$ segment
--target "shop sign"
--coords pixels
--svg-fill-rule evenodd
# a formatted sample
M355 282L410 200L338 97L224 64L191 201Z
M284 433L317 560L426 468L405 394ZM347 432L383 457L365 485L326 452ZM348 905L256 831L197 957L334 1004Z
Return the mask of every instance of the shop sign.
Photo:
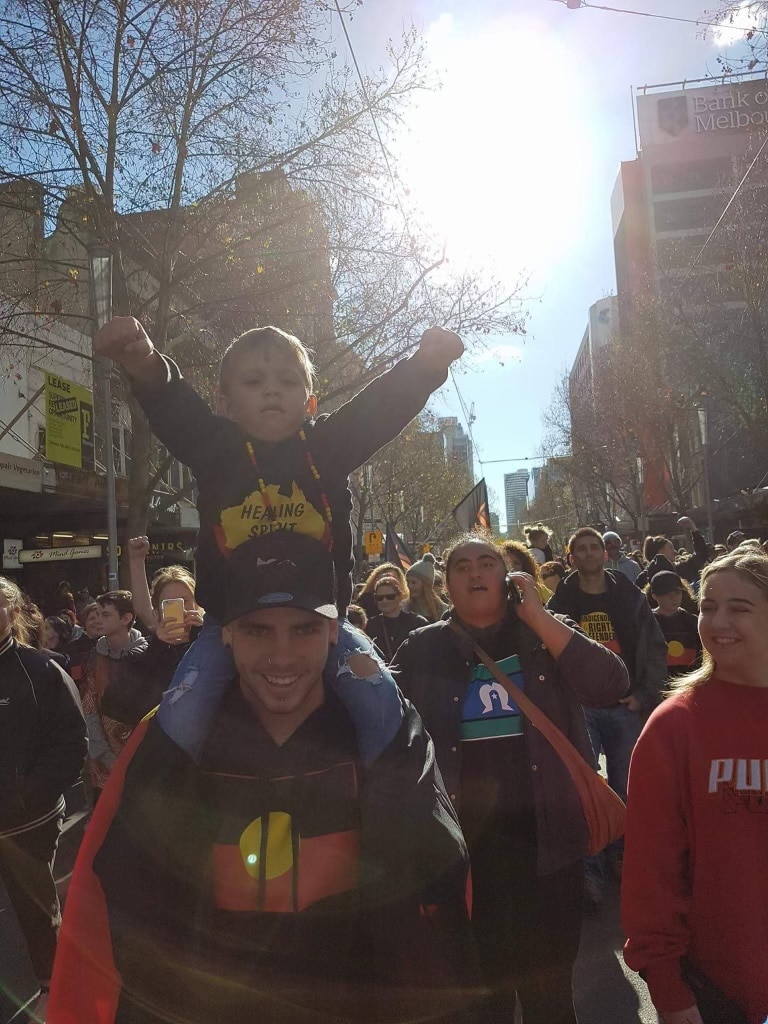
M21 568L21 563L19 559L19 555L24 542L20 539L5 538L3 544L3 556L2 563L4 569L16 569Z
M50 373L45 374L45 401L46 457L49 461L92 471L95 467L94 454L94 409L92 392L74 382Z
M106 477L93 472L88 472L70 468L58 467L56 472L55 489L58 493L74 496L91 498L104 502L106 498ZM128 482L123 478L116 478L115 483L117 500L119 504L128 504Z
M43 484L43 466L40 462L3 453L0 453L0 486L15 489L37 493L41 493Z
M35 563L100 558L102 557L102 545L89 545L87 546L72 546L55 548L35 549L23 549L18 553L19 563Z

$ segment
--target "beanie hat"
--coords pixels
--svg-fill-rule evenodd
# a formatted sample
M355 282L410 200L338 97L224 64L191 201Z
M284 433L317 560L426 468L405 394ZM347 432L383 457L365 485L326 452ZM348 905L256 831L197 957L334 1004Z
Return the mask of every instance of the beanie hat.
M430 551L424 554L423 558L413 563L407 571L407 576L415 575L420 579L429 584L434 586L435 574L435 557Z
M621 544L623 544L621 537L615 531L609 531L603 534L603 539L604 543L610 540L613 541L617 541Z

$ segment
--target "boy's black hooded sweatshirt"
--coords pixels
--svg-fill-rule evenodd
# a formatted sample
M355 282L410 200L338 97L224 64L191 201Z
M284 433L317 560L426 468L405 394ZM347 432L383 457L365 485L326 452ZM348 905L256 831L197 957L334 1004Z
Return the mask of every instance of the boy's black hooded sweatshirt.
M201 520L197 548L197 600L215 618L222 619L221 591L224 563L241 543L254 536L280 529L308 534L332 546L338 583L338 608L343 615L351 598L352 544L350 517L352 506L348 475L372 457L384 445L393 439L424 407L432 392L445 382L448 370L425 365L417 353L382 374L336 411L305 422L306 445L298 434L275 444L249 438L236 423L212 413L207 404L182 377L177 364L165 357L167 380L136 393L153 431L172 455L191 468L199 488L198 508ZM327 496L332 516L330 529L324 517L322 494ZM272 509L266 508L258 482L262 478ZM308 453L319 475L319 481L312 470Z

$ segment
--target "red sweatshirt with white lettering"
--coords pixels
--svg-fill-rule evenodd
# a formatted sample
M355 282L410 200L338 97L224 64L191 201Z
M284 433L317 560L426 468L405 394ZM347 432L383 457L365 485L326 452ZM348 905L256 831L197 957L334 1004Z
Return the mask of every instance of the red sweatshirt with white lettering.
M627 824L622 889L622 922L626 933L625 962L634 970L643 971L656 1009L662 1012L688 1009L696 1000L680 975L680 958L685 955L743 1009L750 1024L764 1024L768 1015L768 690L712 680L694 690L667 700L653 712L633 752L629 779Z

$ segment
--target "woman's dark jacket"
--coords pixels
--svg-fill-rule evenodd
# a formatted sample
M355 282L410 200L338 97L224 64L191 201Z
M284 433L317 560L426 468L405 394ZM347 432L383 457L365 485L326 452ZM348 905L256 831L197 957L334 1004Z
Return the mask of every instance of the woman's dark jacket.
M536 634L522 623L517 624L520 657L526 694L566 735L590 764L595 762L582 707L613 706L627 692L629 682L625 666L616 655L587 637L571 620L556 615L576 632L558 659L553 659ZM398 651L395 664L396 677L405 695L414 703L434 741L438 764L448 793L455 806L459 805L462 760L461 727L462 703L475 666L471 646L451 630L447 618L412 633ZM535 728L523 719L524 735L532 774L538 838L538 874L547 875L586 856L588 831L577 792L558 754Z
M702 570L709 560L707 543L700 531L693 531L691 535L694 549L694 553L678 557L673 564L662 555L657 555L636 579L635 583L640 589L644 588L658 571L671 571L675 572L690 583L697 583Z
M366 631L384 657L387 663L391 662L400 646L411 632L428 624L428 620L424 617L412 612L401 611L397 617L388 617L381 614L376 615L368 621Z
M71 679L54 660L42 653L12 641L3 643L0 653L0 834L14 834L37 826L64 811L63 791L78 781L87 753L87 733L78 695Z

